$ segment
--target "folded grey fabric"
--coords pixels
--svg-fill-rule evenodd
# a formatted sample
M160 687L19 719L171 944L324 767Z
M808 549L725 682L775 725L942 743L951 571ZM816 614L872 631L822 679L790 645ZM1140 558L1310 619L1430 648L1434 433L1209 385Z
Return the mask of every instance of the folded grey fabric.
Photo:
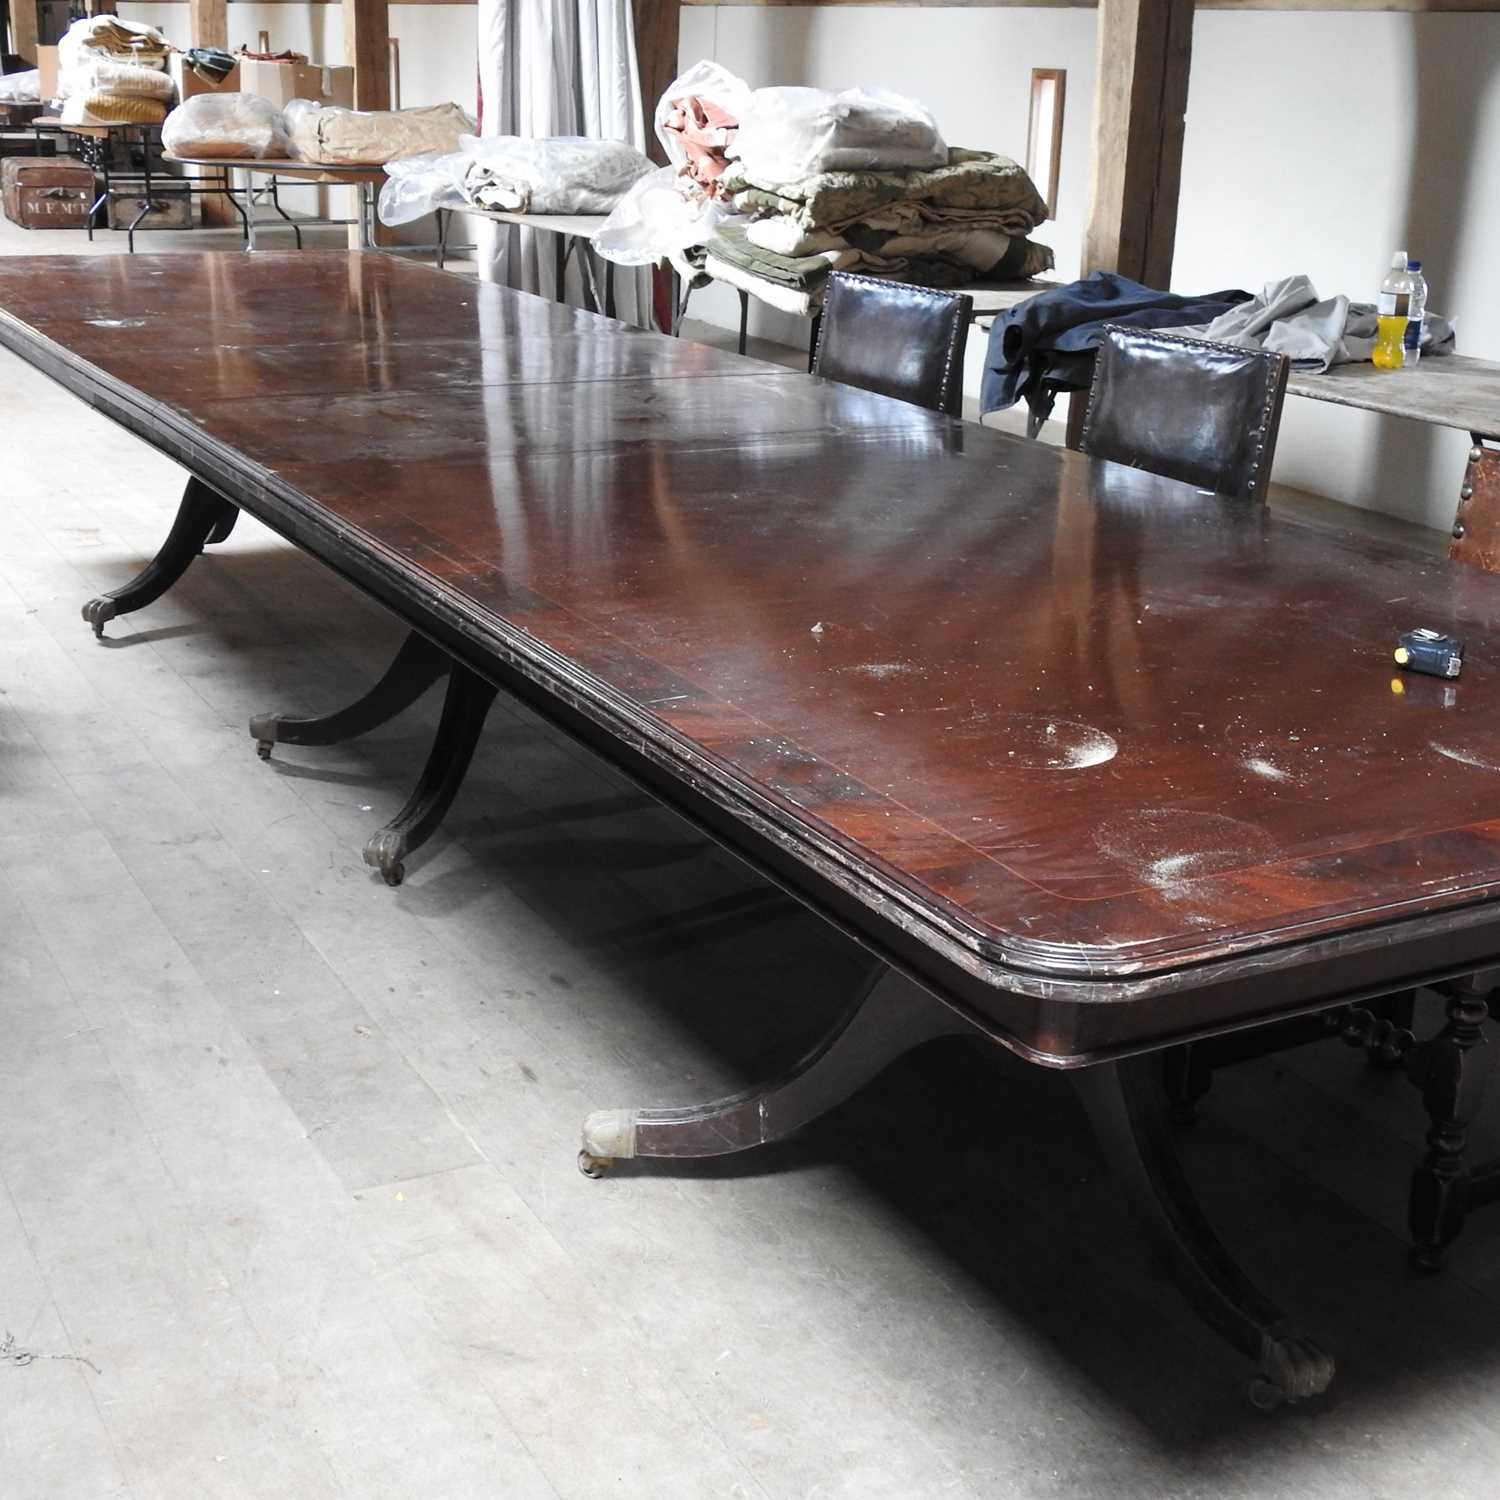
M1259 295L1233 307L1209 323L1176 327L1164 331L1281 353L1287 356L1297 370L1322 373L1335 364L1368 361L1372 356L1377 328L1375 306L1369 303L1352 304L1343 294L1320 301L1308 276L1299 274L1266 284ZM1454 326L1449 321L1431 313L1425 317L1421 345L1423 352L1444 354L1452 352L1455 342Z

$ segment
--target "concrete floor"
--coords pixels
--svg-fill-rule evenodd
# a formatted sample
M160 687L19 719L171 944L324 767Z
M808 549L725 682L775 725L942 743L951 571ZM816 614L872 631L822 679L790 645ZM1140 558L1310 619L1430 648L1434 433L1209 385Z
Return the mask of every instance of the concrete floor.
M573 1167L579 1121L591 1107L697 1101L764 1074L836 1006L861 966L849 947L595 761L517 709L498 706L453 815L393 892L360 863L360 843L402 802L436 721L435 701L354 745L257 759L244 727L252 711L334 706L381 668L401 635L394 623L248 519L161 602L92 640L78 606L131 574L162 539L182 485L175 468L8 355L0 356L0 1448L3 1500L637 1497L986 1497L1492 1497L1500 1486L1500 1216L1476 1221L1442 1277L1417 1277L1403 1262L1403 1185L1423 1124L1414 1091L1335 1045L1224 1074L1184 1147L1207 1208L1249 1268L1340 1355L1335 1398L1264 1419L1240 1398L1241 1366L1187 1313L1137 1240L1064 1079L964 1042L917 1053L796 1143L718 1165L586 1181ZM27 235L0 221L0 251L74 250L73 236Z

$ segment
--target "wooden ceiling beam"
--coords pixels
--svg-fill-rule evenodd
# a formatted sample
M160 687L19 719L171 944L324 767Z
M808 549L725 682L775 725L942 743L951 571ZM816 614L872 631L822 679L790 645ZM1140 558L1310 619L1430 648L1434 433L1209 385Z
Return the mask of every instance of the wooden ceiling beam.
M345 60L354 70L354 107L359 110L386 110L390 108L390 58L388 0L341 0L343 13Z

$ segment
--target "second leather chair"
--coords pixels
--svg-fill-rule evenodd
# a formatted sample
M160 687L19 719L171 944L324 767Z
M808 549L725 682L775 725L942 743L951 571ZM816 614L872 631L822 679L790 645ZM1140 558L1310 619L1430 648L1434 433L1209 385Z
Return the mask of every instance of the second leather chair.
M1263 501L1267 489L1289 370L1285 355L1149 330L1112 326L1105 329L1095 366L1080 445L1087 453L1185 481L1226 496Z
M972 311L972 299L964 295L845 273L833 273L828 279L812 367L812 373L957 416L961 412L964 350Z

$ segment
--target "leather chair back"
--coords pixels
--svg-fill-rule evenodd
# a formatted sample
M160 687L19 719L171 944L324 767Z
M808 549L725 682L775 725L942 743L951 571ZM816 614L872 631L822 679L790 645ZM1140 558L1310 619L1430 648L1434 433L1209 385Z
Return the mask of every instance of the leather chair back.
M828 279L812 366L812 373L956 416L961 412L964 349L972 313L972 298L963 295L846 273L832 273Z
M1149 330L1107 326L1096 362L1080 444L1084 452L1191 483L1227 496L1260 501L1265 498L1289 371L1285 355Z

